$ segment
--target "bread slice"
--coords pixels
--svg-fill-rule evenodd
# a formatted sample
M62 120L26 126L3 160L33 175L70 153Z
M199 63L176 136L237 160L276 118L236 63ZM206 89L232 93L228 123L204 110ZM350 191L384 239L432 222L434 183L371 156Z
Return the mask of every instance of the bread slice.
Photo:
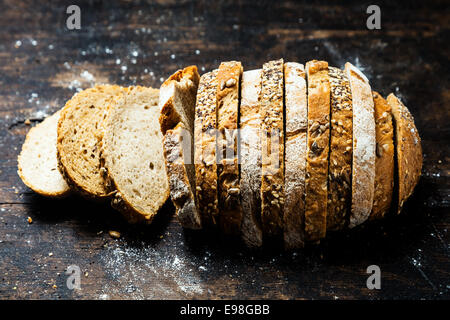
M18 173L24 184L37 193L49 197L63 197L70 193L70 189L58 168L56 144L57 140L57 126L60 115L60 111L58 111L47 118L42 122L30 129L27 135L21 151L18 157Z
M179 221L184 228L193 229L202 229L201 219L195 201L195 171L194 166L189 154L193 152L185 152L191 150L192 133L180 122L174 129L167 130L163 139L164 155L170 191L170 197L176 208L176 213Z
M392 92L387 98L387 101L392 108L392 112L395 122L395 137L398 173L398 203L397 212L400 213L405 201L410 197L419 180L421 173L423 159L422 154L421 140L416 127L414 123L414 119L407 108Z
M104 171L101 167L100 158L100 154L104 122L108 112L114 102L114 98L122 92L124 88L114 85L99 85L94 87L80 92L67 102L61 113L58 123L57 134L57 142L58 160L60 169L69 184L82 195L94 199L103 199L109 197L111 189L107 184L106 176Z
M263 65L262 78L261 101L262 121L262 138L261 142L262 152L261 203L261 216L263 231L268 237L281 235L283 222L283 209L285 197L284 192L284 109L283 101L284 97L284 64L283 59L268 62Z
M158 108L159 90L137 86L127 88L124 93L116 97L116 102L107 117L104 132L101 157L109 179L116 190L111 202L112 206L121 212L130 223L143 222L150 223L161 207L169 197L169 189L164 160L162 143L163 137L160 129L158 120L160 113Z
M389 211L392 198L394 183L394 156L393 133L393 127L391 111L391 107L383 97L378 92L372 92L375 110L376 147L375 170L375 181L374 200L370 219L377 219L381 218Z
M162 132L164 136L163 147L171 198L176 208L176 213L179 221L184 228L195 229L199 229L202 227L199 212L196 205L195 198L195 179L193 139L195 101L198 87L199 77L196 66L190 66L186 68L177 71L164 82L160 89L159 106L161 113L159 119Z
M340 68L328 67L331 89L331 123L328 186L327 223L327 230L339 230L344 228L348 220L351 204L352 191L351 187L352 143L352 100L350 86L348 79L344 72Z
M217 74L218 70L216 69L201 76L198 89L195 110L194 133L194 156L196 189L196 195L198 207L202 221L203 226L211 226L217 224L218 214L217 170L216 157L216 144L217 116L216 112L217 106L216 102L217 80Z
M372 209L374 195L375 173L375 152L376 140L374 110L374 105L371 88L368 80L363 73L354 66L347 62L345 65L345 71L349 80L352 93L353 121L353 148L352 171L352 203L349 227L352 228L362 223L367 220Z
M304 246L304 242L305 188L306 160L307 130L307 98L305 74L305 70L302 64L287 61L284 65L285 93L285 114L286 118L285 153L285 179L284 183L285 187L284 222L284 245L286 249L292 249L299 248Z
M164 135L167 130L172 129L180 122L189 130L194 127L194 115L195 101L200 77L196 66L190 66L179 70L169 77L162 85L160 89L159 107L161 115L160 114L159 120L162 132Z
M262 116L261 115L261 105L260 98L262 69L243 72L241 83L240 128L240 152L241 174L240 182L241 198L241 203L243 215L241 227L241 237L248 247L260 247L262 244L261 213L261 200L260 196L261 182L261 145L260 132Z
M236 235L240 234L240 228L242 220L242 208L240 204L240 188L238 158L238 127L239 105L240 82L243 69L241 63L236 61L228 61L220 64L217 76L217 94L216 98L217 106L217 121L218 129L217 154L219 217L219 224L224 234L231 234Z
M330 126L330 84L328 72L328 62L313 60L306 63L306 71L308 83L308 125L306 177L305 200L306 204L305 217L305 235L307 240L314 241L321 240L326 234L327 200L328 155L329 154Z

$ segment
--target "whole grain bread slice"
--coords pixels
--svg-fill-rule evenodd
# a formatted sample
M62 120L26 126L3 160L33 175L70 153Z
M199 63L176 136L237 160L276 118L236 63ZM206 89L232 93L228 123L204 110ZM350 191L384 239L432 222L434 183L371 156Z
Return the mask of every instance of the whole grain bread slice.
M305 200L306 204L305 215L305 235L308 241L317 241L325 237L326 233L327 203L327 190L328 162L330 131L330 84L328 72L328 62L313 60L306 63L306 70L308 85L308 131L307 152Z
M202 227L199 212L196 205L195 196L195 179L193 139L194 121L194 113L196 97L198 87L199 77L196 66L191 66L177 71L164 82L160 89L159 106L161 113L159 119L164 139L163 145L166 168L169 184L171 200L175 204L177 217L183 227L191 229L199 229Z
M198 89L195 110L194 133L194 156L196 189L196 196L201 218L203 226L209 226L216 225L218 221L218 203L217 180L216 147L217 113L216 115L217 105L216 101L217 81L217 74L218 70L216 69L201 76Z
M159 210L169 197L169 189L163 154L163 136L160 130L158 119L160 114L158 106L159 90L137 86L127 88L124 93L118 96L106 119L101 155L108 177L116 191L111 202L112 206L121 212L130 223L143 222L150 223Z
M394 156L393 133L393 127L391 111L391 107L383 97L378 92L373 92L372 91L375 109L376 148L375 171L375 181L374 200L370 219L377 219L381 218L389 211L392 199L394 183Z
M238 129L240 81L243 70L241 63L236 61L230 61L228 62L222 62L219 67L217 77L217 96L216 94L217 112L218 138L217 143L217 164L219 212L219 225L224 234L231 234L236 235L240 234L240 230L242 219L242 208L240 202L240 187L238 157Z
M344 72L340 68L329 67L329 73L331 89L331 123L328 186L327 223L327 230L339 230L344 228L348 221L351 204L352 191L351 186L352 166L352 138L353 134L352 125L352 99L349 81Z
M414 118L406 107L392 92L387 98L388 103L392 109L392 114L395 121L395 136L398 177L398 197L397 212L400 213L403 207L404 203L411 195L420 178L423 158L422 153L421 140L414 122Z
M306 149L307 141L307 126L308 120L306 83L304 66L302 64L291 62L284 63L286 128L285 143L285 182L284 227L283 238L284 236L284 248L291 249L299 248L304 246L304 226L305 204Z
M37 193L47 197L64 197L70 193L70 188L58 168L57 153L56 145L57 141L57 126L61 111L56 112L34 127L27 133L26 138L21 151L18 157L18 173L24 184Z
M114 102L114 98L122 92L124 88L114 85L99 85L92 88L81 91L72 97L66 104L62 111L58 122L57 135L57 151L59 167L69 185L83 196L96 200L104 199L110 196L111 189L107 182L106 176L100 162L100 154L104 122L108 112Z
M375 154L376 138L374 112L374 105L371 88L368 80L364 74L354 66L347 62L345 65L345 71L350 83L352 94L353 120L353 148L352 171L352 203L349 227L352 228L366 221L370 215L373 206L375 179Z
M261 140L262 156L261 195L261 219L264 234L270 237L277 236L282 234L283 219L283 209L285 197L284 188L284 98L284 63L283 59L266 62L263 66L262 73L261 106L262 116L262 136Z
M260 196L261 182L261 143L260 132L262 116L261 115L261 103L260 98L262 69L243 72L241 83L240 128L240 152L241 174L240 184L241 196L241 203L243 215L241 227L241 237L248 247L260 247L263 241L261 225L261 200Z

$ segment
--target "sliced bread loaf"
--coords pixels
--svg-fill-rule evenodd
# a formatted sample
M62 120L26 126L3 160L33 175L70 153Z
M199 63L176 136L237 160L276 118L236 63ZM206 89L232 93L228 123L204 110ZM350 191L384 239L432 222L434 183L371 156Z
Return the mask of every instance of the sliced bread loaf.
M217 77L217 94L216 98L217 106L217 120L218 130L217 151L218 189L219 211L219 225L225 234L239 234L242 220L242 208L240 204L240 190L238 156L238 127L239 105L240 81L243 70L241 63L236 61L222 62L219 67Z
M286 129L285 142L285 179L284 183L285 187L284 222L284 245L286 249L292 249L303 247L304 242L305 188L306 160L307 130L307 99L305 73L304 66L298 63L288 62L284 64Z
M261 137L262 157L261 194L261 218L264 233L268 236L274 236L281 235L283 223L283 207L285 198L284 191L284 102L284 66L283 58L265 63L262 70L261 108L262 118L262 139Z
M44 196L51 197L61 197L65 196L69 193L70 189L58 168L57 153L56 145L57 141L57 126L60 115L60 111L58 111L47 118L42 122L30 129L23 144L21 152L18 157L18 173L24 184L34 191Z
M305 235L308 240L313 241L321 240L326 234L327 200L328 155L329 154L330 124L330 84L328 72L328 62L313 60L306 63L306 71L308 83L308 133L307 152L305 200L306 204L305 217Z
M111 189L107 184L106 175L100 164L100 154L104 122L108 112L114 102L114 98L122 92L124 88L114 85L100 85L80 92L67 102L61 113L58 123L57 136L57 146L59 166L61 171L70 185L83 196L94 199L101 199L109 196Z
M196 189L196 196L202 222L203 226L208 226L215 225L218 221L218 203L217 180L216 147L217 113L216 115L217 106L216 102L217 80L217 69L201 76L198 89L195 110L194 133L194 156Z
M373 96L375 110L376 140L375 176L375 181L374 200L370 219L377 219L381 218L389 211L392 198L394 183L394 156L393 133L393 127L391 111L391 107L383 97L376 92L372 92Z
M374 105L371 88L368 80L362 72L350 63L345 63L345 71L350 83L352 94L353 122L353 148L352 171L352 203L349 227L352 228L362 223L367 220L372 209L374 195L375 177L375 152L376 140L374 110Z
M421 140L414 122L414 119L407 108L392 92L387 98L387 102L392 107L392 112L395 122L395 137L397 161L398 179L398 199L397 212L400 213L404 203L411 195L420 178L422 166L422 153Z
M141 222L150 223L160 208L166 201L169 195L168 183L164 160L162 143L163 137L160 129L158 120L160 113L158 108L159 90L137 86L127 88L124 93L116 97L116 102L107 117L105 127L101 156L109 179L116 190L111 203L113 207L120 211L130 223Z
M195 103L199 77L196 66L192 66L179 70L166 80L161 87L160 92L159 101L160 115L159 119L164 139L163 146L171 199L175 206L178 219L184 228L195 229L201 229L201 221L195 200L195 179L193 139L194 113Z
M250 247L260 247L262 243L261 214L261 200L260 196L261 182L261 141L260 137L261 119L261 105L260 101L261 85L261 79L262 69L243 72L241 83L240 128L240 149L241 177L240 181L241 201L243 215L241 227L241 236L245 243Z
M348 79L344 72L340 68L329 67L329 73L331 89L331 122L330 145L328 185L327 224L327 230L339 230L345 227L348 220L350 210L352 193L351 185L352 145L352 102L350 86Z

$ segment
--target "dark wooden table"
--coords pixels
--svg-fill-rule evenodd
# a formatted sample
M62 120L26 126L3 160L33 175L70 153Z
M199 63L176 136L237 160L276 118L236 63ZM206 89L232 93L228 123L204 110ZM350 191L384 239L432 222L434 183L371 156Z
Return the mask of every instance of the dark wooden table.
M67 30L66 25L66 9L73 1L0 1L0 299L164 299L168 298L383 299L446 299L450 297L449 265L450 111L449 71L450 14L448 1L425 1L391 5L380 3L382 18L381 30L368 30L366 8L370 3L346 2L346 7L333 2L289 1L155 1L141 2L91 1L77 2L81 9L81 30ZM332 235L320 244L294 253L281 253L273 249L250 253L237 243L209 234L184 232L173 216L173 207L169 204L152 226L146 227L128 226L117 213L106 206L90 203L75 197L58 201L48 200L37 195L23 185L16 173L16 159L30 125L25 120L30 118L32 126L62 106L80 88L87 88L98 82L160 87L161 81L177 69L195 63L202 73L218 66L220 60L241 59L246 69L260 67L264 61L280 57L301 63L313 58L329 60L330 64L342 67L347 60L362 68L371 81L372 87L384 95L394 91L404 100L414 116L422 139L424 154L423 175L414 195L407 204L403 215L341 234ZM69 265L78 265L82 271L81 290L67 289L65 271ZM382 290L368 290L366 268L373 263L381 267ZM121 239L113 239L108 234L109 229L121 232Z

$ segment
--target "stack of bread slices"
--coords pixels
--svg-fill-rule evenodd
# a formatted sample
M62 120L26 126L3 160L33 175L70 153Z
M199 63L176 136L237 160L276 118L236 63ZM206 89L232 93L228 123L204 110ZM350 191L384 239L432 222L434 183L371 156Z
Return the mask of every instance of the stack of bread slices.
M326 61L310 61L304 64L280 60L266 62L261 69L246 71L239 61L222 62L218 68L200 76L195 65L177 71L164 82L159 90L141 87L97 86L76 94L63 109L30 130L19 157L19 175L27 186L44 196L61 197L73 190L90 199L108 200L131 222L150 222L170 195L181 225L189 229L216 229L228 235L239 236L250 247L261 247L266 240L281 239L287 249L301 248L307 242L316 242L325 237L327 232L355 227L369 220L378 219L390 213L399 213L419 180L422 166L422 152L420 139L411 114L398 98L391 93L386 100L371 89L367 76L348 62L343 70L329 66Z

